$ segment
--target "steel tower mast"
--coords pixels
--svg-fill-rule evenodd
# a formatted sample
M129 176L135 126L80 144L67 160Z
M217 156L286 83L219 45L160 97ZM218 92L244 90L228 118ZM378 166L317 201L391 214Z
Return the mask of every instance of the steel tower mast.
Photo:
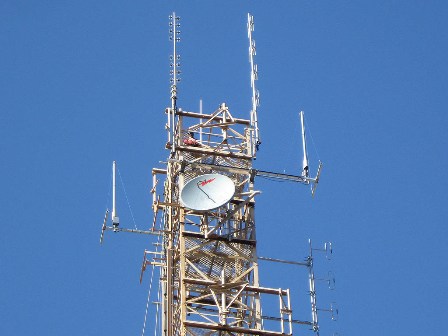
M264 173L254 170L252 165L260 142L257 113L259 95L256 89L257 67L254 61L255 51L255 42L252 37L254 26L253 16L248 15L249 56L251 69L252 105L250 120L235 118L226 103L221 103L215 111L205 114L183 110L177 106L177 88L180 58L177 52L179 19L174 12L170 19L170 30L173 47L171 78L171 107L166 108L168 141L165 147L171 151L165 169L154 169L153 207L155 215L163 216L163 243L161 268L162 272L162 328L164 336L216 334L223 335L273 335L292 334L292 313L288 289L270 288L261 287L259 280L254 209L256 195L261 192L255 190L254 177ZM207 174L217 174L228 177L235 185L235 193L229 202L207 211L189 208L181 202L181 191L188 182ZM279 330L266 330L263 325L260 298L261 294L279 296ZM157 193L157 182L164 174L163 197ZM297 181L307 184L318 181L304 176L296 176ZM278 173L276 177L291 178Z
M208 113L185 111L178 106L178 94L177 85L180 80L180 57L178 53L180 19L174 12L170 17L170 38L173 43L173 54L171 58L171 106L165 109L167 138L165 148L170 152L164 168L152 168L153 184L151 191L154 216L152 229L145 231L118 228L118 216L111 227L106 226L108 210L102 227L101 242L105 230L122 231L159 235L162 239L159 251L145 251L140 281L148 265L160 267L161 298L158 303L161 313L161 336L208 335L293 335L292 324L307 325L318 334L317 316L312 251L306 262L291 262L258 256L255 219L255 199L259 192L254 183L257 176L290 181L310 185L313 195L318 182L322 165L319 165L316 177L309 177L306 148L304 143L303 172L298 176L257 170L252 166L261 142L257 114L259 94L256 88L257 72L255 42L252 36L254 29L254 18L248 13L249 60L251 71L252 107L249 119L236 118L226 103L221 103L215 110ZM259 260L274 261L309 267L310 293L312 309L312 322L293 320L289 289L261 287L259 276ZM265 316L262 312L262 297L275 296L279 302L277 316ZM222 202L217 201L224 192L222 186L231 188L232 192L229 198ZM301 117L303 142L305 138L302 112ZM265 320L276 321L275 326L271 323L265 325ZM114 200L113 215L115 219L116 213Z

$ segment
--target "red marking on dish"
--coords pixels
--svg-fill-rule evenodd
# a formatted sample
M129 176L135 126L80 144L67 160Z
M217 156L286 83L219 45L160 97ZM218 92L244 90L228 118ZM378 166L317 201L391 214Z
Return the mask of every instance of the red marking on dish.
M205 186L205 185L210 183L214 181L215 179L216 178L211 178L213 179L205 180L200 182L201 186Z

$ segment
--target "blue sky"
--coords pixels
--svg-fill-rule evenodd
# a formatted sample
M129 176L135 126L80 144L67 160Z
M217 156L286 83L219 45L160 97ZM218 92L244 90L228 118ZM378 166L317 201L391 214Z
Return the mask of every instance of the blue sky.
M341 310L338 322L330 322L326 313L321 313L322 335L405 335L444 334L448 295L446 287L448 244L447 173L448 121L446 103L448 84L448 5L443 1L190 1L0 1L0 115L2 192L0 198L3 229L0 238L0 335L141 335L149 277L148 272L141 286L138 282L143 250L152 246L147 238L134 235L108 234L102 247L98 243L102 219L109 200L111 162L116 159L138 228L146 228L151 222L150 195L151 169L167 158L164 109L169 105L169 64L168 17L173 10L181 17L182 82L179 87L179 106L186 110L198 110L201 97L207 113L225 101L235 116L248 119L251 102L246 27L247 12L254 14L261 103L259 117L263 143L255 165L259 169L297 174L301 164L298 112L304 110L314 143L308 143L313 170L319 157L325 164L316 197L312 200L305 186L259 180L256 187L264 192L257 199L258 254L264 256L300 260L306 256L308 237L316 244L332 240L335 256L329 263L323 258L316 260L316 272L324 277L328 269L336 274L336 290L330 292L318 285L318 304L323 308L335 300ZM309 319L306 273L262 263L262 285L276 287L293 285L299 318ZM122 190L118 194L121 223L134 225ZM305 329L295 328L297 334L312 335ZM147 335L154 334L149 317Z

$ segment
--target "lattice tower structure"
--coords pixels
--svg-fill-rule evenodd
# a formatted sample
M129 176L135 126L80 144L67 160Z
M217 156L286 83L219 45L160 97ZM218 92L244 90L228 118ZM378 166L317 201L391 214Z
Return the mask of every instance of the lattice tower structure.
M158 266L160 270L159 295L156 317L156 331L163 336L183 335L293 335L292 324L306 325L319 336L318 310L330 311L333 319L338 310L332 306L329 310L317 308L313 262L313 250L331 252L331 242L322 249L312 249L310 240L310 254L304 263L257 256L257 246L255 216L255 198L260 192L254 189L255 176L310 185L314 196L322 167L320 161L315 178L310 177L305 140L304 117L301 111L302 136L304 157L301 176L256 170L253 165L260 143L257 113L259 94L255 86L257 74L255 41L251 38L254 27L253 17L248 13L249 56L251 71L252 107L249 120L234 117L226 103L220 104L216 110L208 114L202 113L202 102L199 112L183 111L177 104L177 84L180 80L180 57L177 53L179 19L174 13L170 18L170 38L173 42L173 54L171 58L171 106L165 110L167 138L165 147L169 152L165 168L153 168L152 204L154 216L151 230L145 230L122 228L116 211L115 192L116 162L113 163L113 183L112 226L107 226L109 210L105 213L100 239L101 244L106 230L162 236L162 242L155 243L156 251L144 251L140 282L148 265ZM258 260L277 262L307 267L309 272L309 291L313 321L293 320L289 289L261 287L259 277ZM265 300L265 296L274 296L278 301L278 311L274 313L270 304L263 314L262 302L272 303L272 299ZM216 201L202 188L216 179L222 182L207 190L217 196ZM193 193L193 203L186 202L182 197L189 190L195 190L203 199ZM150 287L142 335L144 335L152 284L152 277ZM162 319L159 325L159 311Z
M163 214L163 242L161 270L162 292L162 335L279 335L292 334L292 311L290 307L289 290L260 287L256 246L255 197L259 192L254 189L254 171L252 167L256 145L253 128L250 121L233 117L228 106L223 102L216 111L210 114L183 111L173 102L172 107L165 110L169 121L167 149L171 152L165 170L153 168L154 182L156 186L159 174L166 174L163 189L163 198L156 196L155 187L153 202L154 212ZM225 175L233 181L236 191L230 202L218 208L207 211L197 211L184 207L180 200L180 193L184 185L197 176L212 173ZM260 298L262 294L279 296L279 330L264 330Z

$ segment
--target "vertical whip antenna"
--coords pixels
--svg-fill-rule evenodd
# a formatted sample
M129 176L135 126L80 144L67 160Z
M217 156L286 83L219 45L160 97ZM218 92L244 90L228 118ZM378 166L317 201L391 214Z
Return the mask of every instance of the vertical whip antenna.
M248 13L248 23L247 23L249 43L249 58L251 69L251 77L252 99L252 109L250 115L251 122L251 126L254 131L254 137L255 151L257 151L261 142L259 135L258 121L257 112L257 108L259 105L259 93L256 87L255 82L258 78L258 71L257 64L254 63L254 57L256 54L256 48L255 41L252 37L252 33L254 30L254 21L253 16Z
M112 190L112 222L114 230L118 229L119 223L119 217L117 216L116 207L116 161L113 161L112 170L112 185L113 183Z
M304 177L309 177L309 170L308 157L306 145L306 136L305 129L304 116L304 112L302 111L301 110L300 115L302 134L303 156L303 160L302 171L301 175Z

